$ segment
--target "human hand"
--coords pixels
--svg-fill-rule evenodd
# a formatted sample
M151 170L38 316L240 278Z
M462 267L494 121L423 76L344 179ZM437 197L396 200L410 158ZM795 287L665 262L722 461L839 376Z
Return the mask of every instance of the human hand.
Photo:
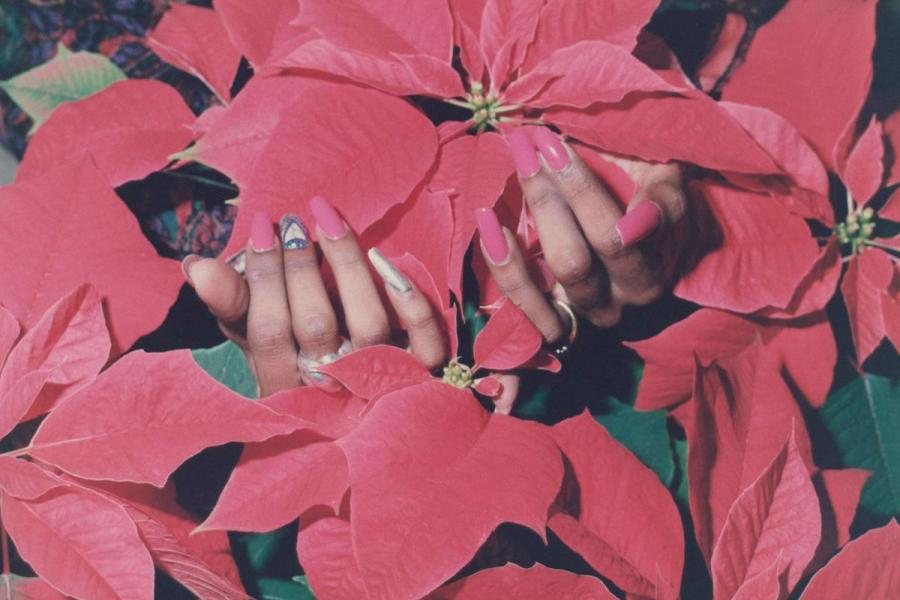
M243 349L257 379L261 397L305 383L331 391L340 390L339 383L313 369L353 349L389 342L391 337L388 315L355 237L335 209L324 198L316 197L309 204L317 223L318 244L334 275L345 324L340 324L322 278L315 246L302 222L296 216L286 215L280 220L280 236L276 236L270 217L262 211L254 214L244 260L244 277L234 268L218 260L189 256L182 262L185 276L216 318L225 335ZM447 345L443 329L428 300L397 268L374 248L369 251L369 260L383 279L388 298L406 330L411 351L429 370L438 367L446 359ZM341 331L349 333L349 341L341 339Z

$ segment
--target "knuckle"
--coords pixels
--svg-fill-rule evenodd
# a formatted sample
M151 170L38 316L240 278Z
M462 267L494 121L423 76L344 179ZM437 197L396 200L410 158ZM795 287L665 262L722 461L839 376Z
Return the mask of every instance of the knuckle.
M345 271L357 271L366 269L361 256L359 252L345 251L335 253L329 257L329 261L333 269Z
M417 357L422 365L427 369L431 371L443 365L446 356L442 350L429 350L427 351L423 351L418 353Z
M601 258L608 259L613 259L621 257L626 251L620 236L617 231L613 229L605 234L601 235L594 245L596 252Z
M364 328L352 335L353 342L356 347L363 347L381 344L387 341L389 336L388 326L379 324L380 325L370 325Z
M634 305L648 305L660 299L664 292L664 286L660 283L653 283L632 297L629 302Z
M554 275L563 286L570 286L585 282L593 275L593 266L589 255L584 249L578 250L571 250L566 252L560 256L554 258L552 265Z
M540 210L558 203L561 199L560 193L554 186L547 184L543 184L538 186L532 193L528 195L528 203L533 210Z
M569 198L576 199L584 198L594 194L597 190L597 183L593 176L586 171L586 169L570 168L559 174L559 180Z
M269 281L283 277L283 271L280 264L268 261L261 264L256 264L248 265L245 272L245 277L250 285L260 282Z
M294 328L294 332L301 345L305 345L322 346L338 338L338 331L336 319L333 316L322 313L312 313L295 319Z
M284 269L286 273L293 273L297 272L302 273L318 268L318 262L314 253L308 252L294 251L290 256L286 256L284 262Z
M289 325L288 323L275 320L267 320L255 324L248 329L248 343L254 354L267 355L277 355L286 351L291 348L292 342Z
M588 316L589 321L596 326L603 328L615 327L621 320L622 316L622 308L618 305L612 305L591 312Z
M403 318L404 323L408 329L422 329L431 326L435 321L431 307L424 303L418 304L409 307L404 313Z
M529 282L524 277L518 276L514 276L497 283L502 294L508 298L515 300L523 296L525 292L529 289Z

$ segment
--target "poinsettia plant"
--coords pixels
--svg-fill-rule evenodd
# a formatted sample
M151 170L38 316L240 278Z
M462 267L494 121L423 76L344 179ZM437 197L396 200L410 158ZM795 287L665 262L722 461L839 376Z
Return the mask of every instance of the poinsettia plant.
M702 62L686 69L650 20L666 11L696 10L692 3L651 0L301 0L214 0L212 8L175 3L144 42L165 61L207 85L215 101L199 116L164 82L129 79L102 55L59 48L54 60L0 84L35 122L15 184L0 190L0 334L0 529L5 597L149 598L154 596L336 598L757 598L890 597L900 564L897 346L900 342L899 113L875 112L867 103L875 38L875 1L734 2ZM307 214L306 197L324 193L366 247L378 247L414 282L444 321L453 360L432 374L404 349L381 345L358 350L318 369L342 384L339 393L304 386L257 399L254 377L237 345L145 352L147 335L172 320L187 294L177 262L158 253L121 197L129 186L153 186L159 174L196 180L234 189L239 212L222 260L243 249L254 212ZM691 209L665 248L672 295L607 333L589 329L564 365L543 347L540 333L516 305L504 299L472 245L476 209L493 208L515 234L545 289L553 287L504 139L512 129L538 124L558 130L624 206L638 191L633 164L677 162L683 167ZM520 393L515 407L494 405L512 380ZM190 487L204 486L202 503L185 498ZM215 475L191 480L198 467Z

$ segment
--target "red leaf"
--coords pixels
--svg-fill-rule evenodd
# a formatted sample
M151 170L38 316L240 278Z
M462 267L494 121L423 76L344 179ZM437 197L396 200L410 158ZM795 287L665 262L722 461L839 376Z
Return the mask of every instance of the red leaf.
M878 213L878 217L896 222L900 222L900 188L891 193L887 201Z
M433 125L418 111L406 102L375 91L349 86L320 82L303 89L295 98L296 103L282 111L269 139L256 163L253 178L242 190L241 206L225 256L240 249L247 239L251 217L258 209L276 216L292 211L310 225L315 222L307 205L308 197L320 194L328 198L353 230L361 232L384 216L390 208L407 200L433 165L437 151L437 136ZM328 105L328 111L308 110L311 105ZM298 201L298 189L309 196ZM245 123L243 127L252 134L254 127ZM334 136L333 131L342 131L341 136ZM367 115L366 119L358 119L359 114ZM224 148L233 156L234 149Z
M884 293L890 286L894 270L890 259L885 252L869 248L851 260L843 279L841 287L847 309L858 360L860 365L873 353L886 335L886 326L882 305Z
M598 3L593 0L550 0L543 9L534 42L529 46L527 56L522 70L527 73L535 65L559 49L568 47L585 40L600 40L617 45L629 52L634 49L638 33L650 19L658 4L657 0L615 0Z
M212 513L200 527L204 530L217 529L237 531L271 531L291 522L308 509L321 505L330 507L336 514L349 484L346 458L338 446L313 433L300 431L292 434L245 446L240 459L220 496Z
M67 597L57 591L41 579L34 577L23 577L14 575L0 575L0 600L66 600Z
M632 92L676 92L677 90L627 51L617 45L597 40L581 41L573 46L558 50L536 65L526 74L510 85L505 95L511 102L540 107L565 106L584 108L597 102L615 103L620 101Z
M766 307L784 308L789 305L800 283L819 258L818 247L803 219L789 213L776 202L765 196L742 191L710 182L694 185L694 193L703 197L720 231L711 250L700 258L699 263L683 276L673 290L678 297L707 306L738 312L753 312Z
M0 368L2 368L9 352L15 344L20 334L21 330L16 319L11 313L0 305Z
M596 104L584 109L553 107L543 113L542 119L556 125L566 134L606 151L654 162L677 160L694 163L711 169L756 174L781 172L772 160L735 120L721 107L705 95L693 94L688 97L663 95L633 95L616 104Z
M19 422L46 412L55 404L76 391L94 378L109 358L110 344L100 299L95 289L89 285L83 285L56 302L24 336L10 353L0 375L0 395L3 399L0 409L0 436L8 434Z
M501 381L495 377L489 376L477 381L473 387L478 393L489 398L497 398L502 394L504 387Z
M432 376L410 352L393 346L377 345L356 350L348 355L328 365L324 365L317 370L338 380L353 394L369 400L376 399L388 393L421 383L429 380Z
M788 306L784 309L767 308L757 312L759 316L771 318L787 318L791 319L807 315L824 309L835 293L842 269L840 246L836 238L832 237L821 251L818 259L802 280Z
M737 592L730 600L778 600L783 596L781 581L786 564L780 552L771 564L756 575L746 580Z
M345 390L335 393L326 392L311 386L288 389L259 400L259 403L280 414L287 415L309 422L311 430L322 436L334 439L352 431L357 427L368 402L351 394Z
M815 574L801 596L801 600L840 600L846 598L891 598L895 596L900 582L900 567L896 558L900 552L900 527L894 519L883 527L871 530L851 542L821 570Z
M559 600L612 600L616 598L599 579L562 570L551 569L537 563L526 569L514 564L510 563L502 567L486 569L456 581L437 590L428 596L426 600L481 600L488 598L495 600L545 600L551 598Z
M161 258L142 234L136 220L89 159L83 158L37 178L0 189L0 212L5 216L0 223L0 270L6 275L0 283L0 300L29 330L53 303L76 286L86 282L92 283L103 297L113 342L113 354L117 355L132 345L137 338L160 325L184 280L177 261ZM90 232L92 243L84 243L85 232Z
M34 500L56 487L68 485L65 482L43 468L33 463L6 456L0 456L0 490L9 496L24 500Z
M297 542L297 555L307 575L311 586L317 597L338 600L356 600L370 597L362 578L355 556L350 523L345 517L335 517L324 511L318 514L310 514L301 525Z
M844 182L856 203L861 206L867 203L882 186L885 177L883 129L880 123L874 115L867 128L854 147L847 159L842 173Z
M474 210L481 208L492 208L503 191L514 169L507 145L501 136L495 133L487 133L477 136L462 136L441 146L437 169L430 178L429 187L435 191L446 190L451 194L452 224L452 237L449 260L449 286L458 299L462 297L462 277L464 258L476 229Z
M193 139L189 127L195 117L177 91L172 87L157 81L133 79L114 83L100 92L78 102L65 103L57 109L31 140L17 174L17 181L48 177L48 171L78 159L85 151L91 155L99 169L114 187L130 181L142 179L170 162L169 156L185 147ZM76 202L72 195L73 185L64 196L66 202Z
M684 557L684 541L680 517L671 497L656 475L642 464L633 454L618 443L585 411L580 415L563 421L552 428L552 434L567 460L567 485L574 489L576 496L569 499L564 488L562 505L555 508L548 526L570 547L579 554L595 569L629 594L653 597L657 594L668 597L671 590L657 588L658 578L670 583L675 591L679 588ZM635 531L642 531L641 536L635 536Z
M542 342L541 334L522 311L511 302L506 301L491 318L475 340L473 352L476 364L482 368L494 370L509 370L514 369L528 362L540 349Z
M635 406L641 410L655 410L670 407L688 399L692 392L696 355L705 366L714 360L737 354L760 338L765 345L782 358L784 368L808 403L815 407L822 406L830 388L837 352L833 334L826 315L822 314L791 326L761 323L722 311L702 309L653 338L625 344L639 353L645 363L644 372Z
M350 467L353 546L366 589L375 598L419 598L450 577L470 560L478 548L498 525L506 521L524 525L543 535L549 507L557 493L562 477L562 466L558 450L543 426L507 417L487 414L469 392L433 381L387 395L376 403L359 428L338 442L347 454Z
M813 556L820 539L821 523L819 504L806 467L792 435L772 462L750 486L746 488L736 500L729 513L712 555L711 567L715 600L730 599L781 555L787 594L796 585Z
M200 79L225 103L231 96L231 88L242 55L232 44L222 23L214 11L206 8L176 3L169 8L147 39L149 47L165 61Z
M79 477L120 481L146 482L162 488L171 472L185 460L206 447L237 441L260 441L310 426L306 422L280 415L232 392L208 376L193 360L188 350L153 354L134 352L121 359L89 385L56 408L40 426L32 441L29 454Z
M525 53L533 39L544 0L487 0L481 15L479 45L487 61L493 88L498 89L506 82L508 76L518 68L524 59Z
M695 385L693 418L685 424L689 446L692 450L688 463L691 511L698 543L705 558L709 560L732 505L741 492L754 482L783 447L783 440L789 436L795 423L803 423L803 417L787 383L781 375L778 356L757 343L733 357L720 359L707 369L698 368ZM809 469L814 468L808 436L805 429L799 429L796 438L800 454Z
M3 523L12 537L20 554L40 577L67 595L98 600L128 598L153 599L154 575L152 560L127 513L118 505L96 493L76 487L66 487L54 490L36 500L22 501L5 494L1 495Z
M460 59L470 81L483 82L487 60L481 47L478 37L479 26L474 31L465 17L466 8L458 8L461 6L474 8L475 18L479 24L483 7L483 0L478 0L470 2L451 0L450 4L454 25L454 44L460 48Z
M297 15L298 5L297 0L267 0L261 3L248 3L243 0L214 0L213 4L216 12L235 47L240 50L255 67L259 67L268 61L274 50L287 41L311 36L304 28L290 25L291 20Z
M724 89L723 99L744 104L768 108L784 117L800 130L829 168L836 168L832 152L845 126L855 119L867 95L872 74L872 54L875 38L875 0L863 0L849 3L842 0L795 0L789 3L758 31L742 65L733 73ZM832 43L836 36L845 41L838 46ZM796 60L785 61L784 56L794 56Z

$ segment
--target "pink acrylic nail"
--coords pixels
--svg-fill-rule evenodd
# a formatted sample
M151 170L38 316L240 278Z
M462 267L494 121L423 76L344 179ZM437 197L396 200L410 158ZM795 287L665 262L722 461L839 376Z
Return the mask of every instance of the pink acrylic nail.
M343 238L347 232L347 228L342 218L328 200L321 196L316 196L310 201L309 205L318 226L322 233L331 240L337 240Z
M558 172L563 170L570 165L571 162L568 154L559 137L549 129L544 127L537 127L532 130L532 135L536 146L546 162L553 170Z
M523 129L516 129L507 134L506 138L514 164L521 178L528 178L534 176L540 169L540 165L536 151L530 139Z
M273 224L268 214L263 211L256 211L252 218L250 232L250 240L252 248L256 252L265 252L273 250L275 246L275 240Z
M495 264L503 264L509 257L510 252L508 244L502 228L498 219L493 210L485 208L475 210L475 217L482 244L491 262Z
M624 247L628 247L646 238L656 231L662 220L662 212L658 205L651 201L644 201L620 219L616 226Z

